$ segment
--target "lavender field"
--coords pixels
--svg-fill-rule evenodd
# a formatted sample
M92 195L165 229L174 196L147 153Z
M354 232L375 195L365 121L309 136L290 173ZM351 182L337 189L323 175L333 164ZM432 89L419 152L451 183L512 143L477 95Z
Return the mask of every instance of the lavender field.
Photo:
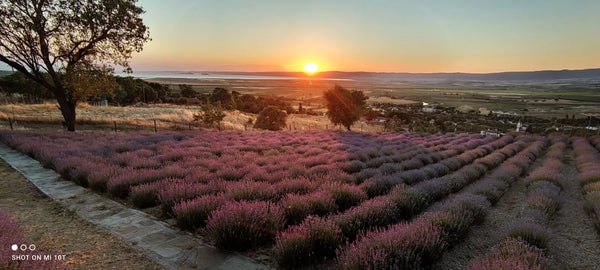
M517 182L524 181L526 188L517 219L508 220L494 245L474 256L464 264L472 269L545 269L556 263L548 250L552 250L552 223L565 200L571 200L564 191L566 186L575 185L584 193L578 198L585 201L585 209L600 231L600 137L591 138L511 134L499 138L474 134L360 133L325 131L277 132L223 132L105 133L91 132L63 133L39 131L0 131L0 141L40 161L43 165L60 173L64 178L103 194L132 204L136 207L157 209L158 218L172 218L181 229L193 231L223 251L243 251L266 250L271 256L270 264L276 268L318 267L348 269L407 269L436 268L443 254L468 237L473 226L482 226L488 214ZM564 173L572 158L579 172L576 176Z

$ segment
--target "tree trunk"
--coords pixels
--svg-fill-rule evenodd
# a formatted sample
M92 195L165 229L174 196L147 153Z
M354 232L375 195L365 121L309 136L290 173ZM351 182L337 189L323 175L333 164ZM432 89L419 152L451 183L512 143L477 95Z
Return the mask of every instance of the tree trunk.
M75 131L76 109L76 102L70 99L68 99L63 95L57 95L57 100L59 104L59 108L64 119L64 124L68 131Z

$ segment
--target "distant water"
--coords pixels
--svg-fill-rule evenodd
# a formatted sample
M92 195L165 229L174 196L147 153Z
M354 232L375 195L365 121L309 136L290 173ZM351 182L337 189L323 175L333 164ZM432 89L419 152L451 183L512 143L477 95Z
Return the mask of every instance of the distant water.
M251 75L237 74L231 74L203 72L188 72L166 71L143 71L139 72L133 72L132 74L120 73L116 73L116 75L123 76L131 76L144 79L163 78L190 79L218 79L241 80L305 80L316 79L314 78L304 77L282 76ZM350 80L348 79L322 78L317 78L324 80Z

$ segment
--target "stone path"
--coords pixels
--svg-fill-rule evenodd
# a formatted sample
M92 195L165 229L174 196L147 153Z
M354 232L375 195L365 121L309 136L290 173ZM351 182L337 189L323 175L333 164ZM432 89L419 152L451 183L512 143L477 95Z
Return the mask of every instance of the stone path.
M249 258L234 254L225 254L219 251L214 247L203 243L202 240L186 232L181 231L140 211L126 207L121 204L106 198L62 178L55 171L45 168L37 161L0 143L0 157L32 183L43 193L60 203L64 207L76 213L91 223L106 229L113 234L130 243L137 249L143 252L150 258L169 269L246 269L250 270L269 269L267 266L253 262Z

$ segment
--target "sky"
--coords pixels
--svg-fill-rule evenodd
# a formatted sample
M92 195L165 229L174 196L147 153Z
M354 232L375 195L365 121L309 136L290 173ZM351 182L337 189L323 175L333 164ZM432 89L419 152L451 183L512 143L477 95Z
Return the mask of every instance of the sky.
M301 71L305 62L316 62L320 70L431 73L438 72L458 72L481 73L493 72L600 68L600 0L495 0L424 0L416 1L388 0L196 0L139 0L138 4L146 10L143 19L150 29L151 41L145 45L143 52L135 54L131 62L134 71Z

